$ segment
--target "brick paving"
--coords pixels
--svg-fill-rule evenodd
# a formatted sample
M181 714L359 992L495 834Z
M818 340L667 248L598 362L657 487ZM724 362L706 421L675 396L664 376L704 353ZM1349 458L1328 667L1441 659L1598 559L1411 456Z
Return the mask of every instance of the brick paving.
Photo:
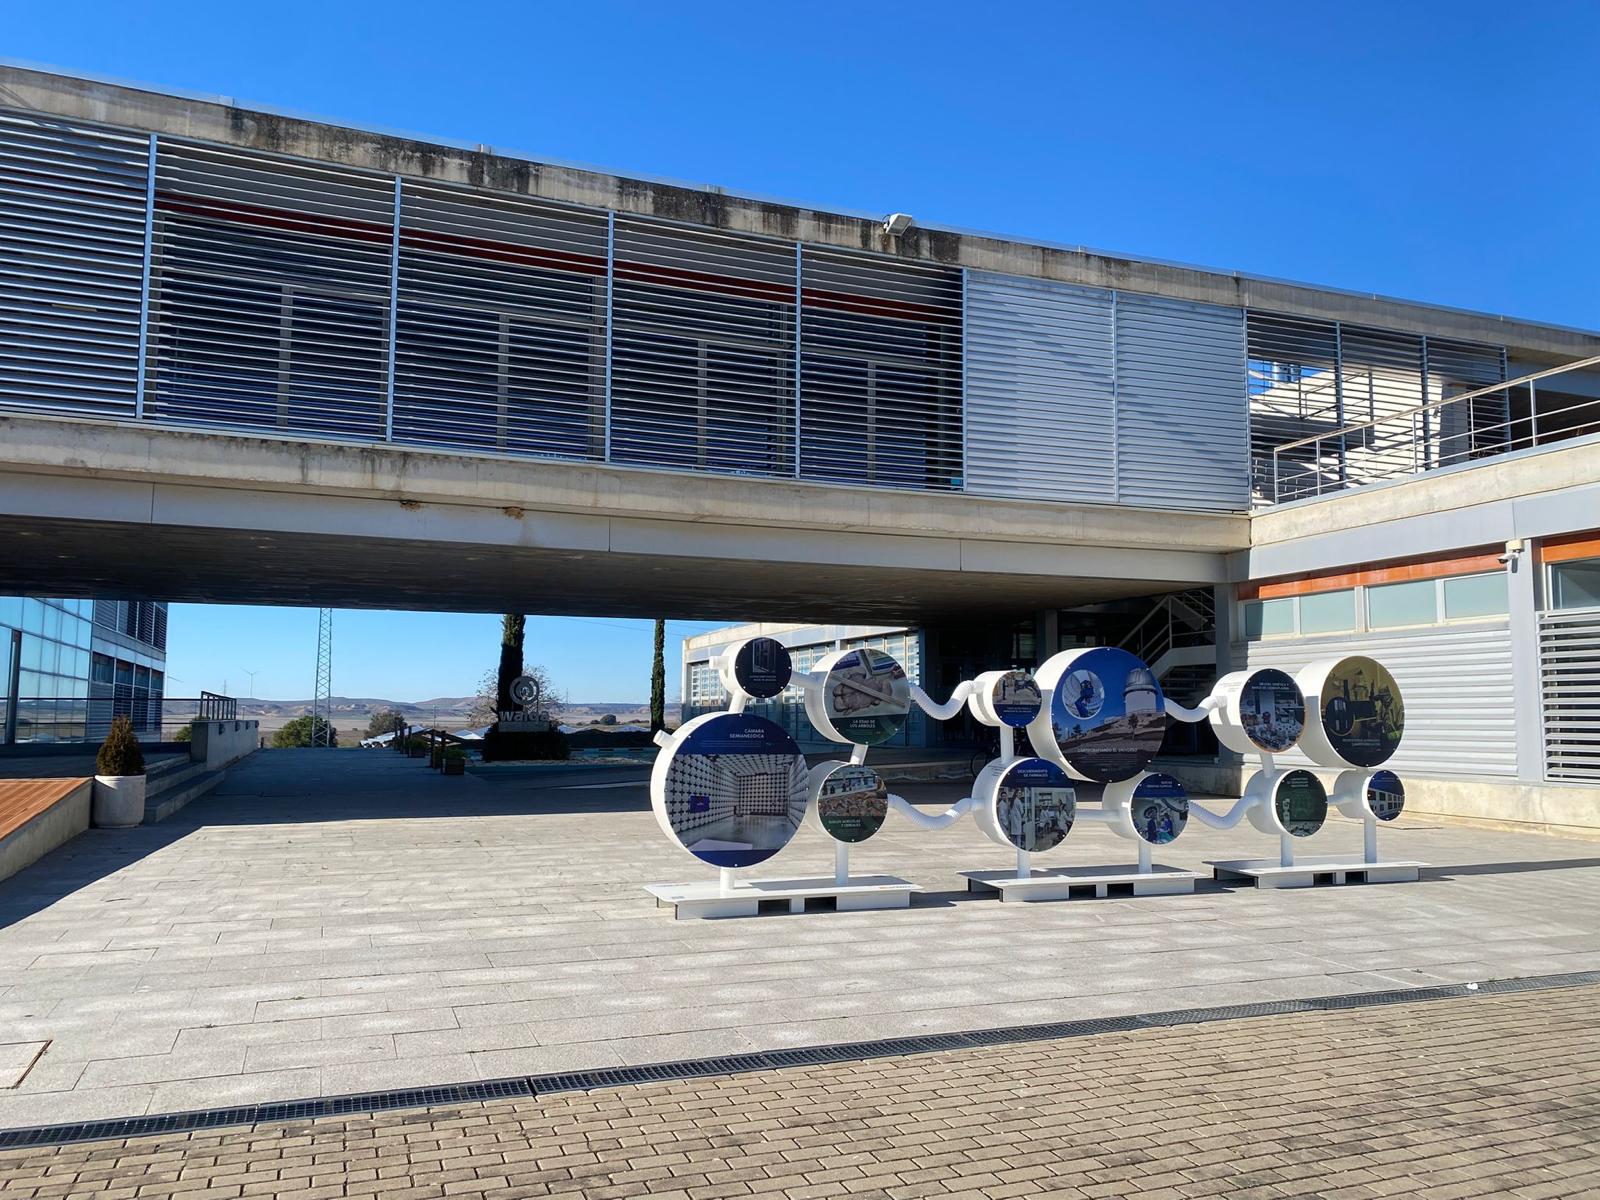
M716 1200L743 1197L874 1200L1135 1197L1313 1197L1344 1200L1410 1195L1436 1200L1473 1196L1574 1197L1600 1194L1600 987L1578 987L1328 1012L1302 1013L567 1094L525 1100L0 1153L0 1196L129 1198L544 1197Z

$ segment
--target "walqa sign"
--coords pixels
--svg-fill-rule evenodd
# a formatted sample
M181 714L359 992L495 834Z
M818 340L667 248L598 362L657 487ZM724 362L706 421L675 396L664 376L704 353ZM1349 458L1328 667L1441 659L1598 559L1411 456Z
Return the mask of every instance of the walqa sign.
M806 822L836 844L835 894L859 884L848 876L848 852L881 833L891 809L920 829L946 828L969 813L988 840L1017 854L1015 884L1032 880L1030 857L1058 849L1082 823L1099 823L1138 848L1133 875L1190 875L1151 864L1150 848L1172 845L1194 821L1226 830L1247 817L1252 828L1280 839L1278 871L1296 870L1293 844L1320 832L1332 806L1367 829L1362 865L1376 866L1375 828L1398 818L1404 807L1404 784L1386 767L1405 733L1405 710L1399 686L1384 666L1364 656L1322 660L1290 672L1269 668L1227 674L1193 710L1168 699L1147 663L1119 647L1063 651L1030 672L993 670L961 683L942 704L922 692L892 655L868 646L834 651L808 671L796 671L786 646L762 636L728 646L716 664L731 699L728 711L698 716L670 735L661 733L650 789L656 818L668 837L700 862L723 871L722 887L733 887L731 872L771 860ZM892 792L866 762L867 752L903 731L914 705L935 719L949 720L965 707L976 721L1000 731L1000 754L979 773L969 795L941 814L925 813ZM1150 770L1171 720L1209 722L1222 746L1260 760L1236 804L1221 814L1194 803L1174 776ZM791 734L770 719L744 711L750 702L773 699L797 692L811 725L825 739L853 747L849 760L809 765ZM1098 786L1098 803L1080 803L1080 785ZM1023 730L1032 755L1016 753L1013 730ZM1305 762L1280 766L1274 757L1297 752ZM1331 792L1315 769L1338 771ZM994 872L972 872L992 887Z

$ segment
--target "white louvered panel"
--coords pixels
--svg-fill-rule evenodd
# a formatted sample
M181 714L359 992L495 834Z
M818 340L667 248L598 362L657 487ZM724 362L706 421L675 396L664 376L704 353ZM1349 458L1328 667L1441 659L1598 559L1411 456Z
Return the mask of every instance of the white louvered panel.
M1512 647L1508 624L1504 620L1453 626L1436 626L1405 633L1302 639L1264 639L1244 647L1249 668L1274 667L1292 672L1312 660L1358 654L1376 659L1391 671L1402 692L1407 723L1402 743L1388 765L1403 775L1475 775L1509 777L1516 776L1515 721L1511 691ZM1309 762L1297 751L1280 757L1282 763L1300 766Z
M458 447L493 452L594 460L604 455L604 390L606 221L600 214L533 202L408 182L402 187L393 438L399 442Z
M727 473L792 476L793 455L796 264L794 245L634 218L616 220L612 347L611 461Z
M135 413L149 139L15 113L0 112L0 406L128 418Z
M1509 435L1509 400L1506 392L1489 394L1456 404L1443 404L1430 415L1432 459L1424 459L1426 465L1443 466L1504 452ZM1505 380L1505 351L1500 347L1430 337L1426 339L1429 400L1441 400Z
M1243 511L1249 507L1245 353L1242 310L1119 292L1116 299L1117 501L1126 505L1206 511Z
M984 495L1106 504L1114 498L1112 429L1114 416L1112 293L1106 290L972 271L967 280L966 328L967 492Z
M1546 769L1548 779L1579 783L1600 783L1600 608L1547 612L1540 619L1540 652Z
M1338 334L1342 365L1340 393L1342 423L1348 425L1391 417L1423 403L1422 379L1423 339L1418 335L1342 324ZM1419 468L1417 438L1421 423L1410 420L1393 420L1348 434L1333 444L1336 453L1343 451L1343 476L1350 485L1383 479Z
M380 439L385 435L393 202L393 180L236 151L163 142L158 150L155 247L146 412L158 419L347 438Z
M803 250L800 451L801 477L849 484L928 490L962 490L962 308L960 275L956 271L807 246Z

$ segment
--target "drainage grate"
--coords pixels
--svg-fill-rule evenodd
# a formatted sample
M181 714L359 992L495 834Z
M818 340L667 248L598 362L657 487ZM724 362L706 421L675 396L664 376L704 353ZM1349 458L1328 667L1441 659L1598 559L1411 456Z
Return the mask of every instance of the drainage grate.
M367 1113L465 1104L776 1069L1048 1040L1295 1013L1338 1010L1600 984L1600 970L1486 981L1475 986L1452 984L1369 993L1210 1007L848 1043L701 1059L340 1096L69 1124L0 1130L0 1149L35 1147Z

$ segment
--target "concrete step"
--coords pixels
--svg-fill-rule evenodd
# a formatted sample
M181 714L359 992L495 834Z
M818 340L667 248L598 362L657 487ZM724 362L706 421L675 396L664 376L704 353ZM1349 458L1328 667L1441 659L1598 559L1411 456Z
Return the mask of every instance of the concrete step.
M164 766L161 771L147 770L147 799L184 786L191 780L204 773L206 768L204 763L177 759L174 766Z
M224 769L206 772L203 764L193 764L197 772L183 771L183 781L174 786L164 786L147 793L144 823L149 824L160 822L175 813L193 800L209 792L221 783L227 774Z
M146 759L146 776L152 783L159 778L163 778L174 772L183 770L192 765L192 760L186 755L168 755L160 758Z

